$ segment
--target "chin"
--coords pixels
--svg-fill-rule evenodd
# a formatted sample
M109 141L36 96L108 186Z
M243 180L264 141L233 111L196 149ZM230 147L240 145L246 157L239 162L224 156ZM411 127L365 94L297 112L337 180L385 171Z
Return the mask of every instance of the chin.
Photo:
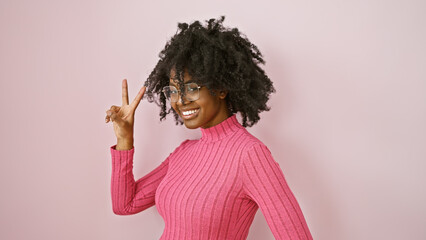
M196 126L189 126L185 124L185 126L189 129L196 129L200 127Z
M188 129L196 129L200 127L202 127L198 125L196 121L192 122L190 121L192 120L183 120L183 121L185 125Z

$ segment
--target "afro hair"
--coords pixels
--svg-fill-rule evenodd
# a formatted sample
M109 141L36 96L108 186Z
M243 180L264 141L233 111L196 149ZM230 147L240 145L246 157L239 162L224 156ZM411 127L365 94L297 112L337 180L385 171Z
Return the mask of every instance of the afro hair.
M170 76L170 71L175 68L178 85L183 89L183 76L185 69L191 77L196 79L198 83L207 87L212 95L216 94L212 91L217 89L229 91L225 99L230 113L240 112L243 121L242 126L251 127L260 120L259 112L271 110L266 104L269 99L269 95L275 90L271 81L259 65L265 63L258 48L248 40L246 36L236 28L229 29L222 26L225 16L221 16L220 19L214 19L206 20L206 26L201 25L199 21L195 21L190 24L184 23L178 23L178 29L176 33L166 44L164 48L159 54L159 60L144 84L147 88L146 93L149 102L155 102L161 109L160 114L160 121L166 118L167 113L173 112L176 123L182 125L183 123L178 114L167 104L166 98L162 92L163 86L169 86Z

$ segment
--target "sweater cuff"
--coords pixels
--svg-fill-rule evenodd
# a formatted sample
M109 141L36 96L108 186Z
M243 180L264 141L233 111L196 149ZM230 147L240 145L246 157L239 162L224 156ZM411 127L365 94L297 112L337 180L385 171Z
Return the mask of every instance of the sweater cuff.
M134 145L131 149L127 150L116 150L116 145L118 144L116 144L110 147L111 151L112 153L112 151L117 152L123 152L130 151L134 151Z
M116 150L116 145L114 145L110 147L110 151L112 159L113 164L117 165L121 163L119 162L126 162L129 160L133 160L134 152L134 147L133 145L132 149L126 150Z

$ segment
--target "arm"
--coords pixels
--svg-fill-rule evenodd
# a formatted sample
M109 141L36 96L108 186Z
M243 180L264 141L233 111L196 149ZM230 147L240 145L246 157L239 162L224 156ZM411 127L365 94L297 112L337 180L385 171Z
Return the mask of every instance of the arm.
M169 157L156 168L135 182L133 174L133 166L134 146L129 150L115 150L116 145L115 145L110 147L112 159L112 167L111 192L113 212L118 215L129 215L138 213L154 205L155 203L155 192L162 179L163 179L167 172L168 168Z
M302 212L298 203L287 183L279 164L273 158L268 148L262 143L256 143L247 151L243 160L242 168L244 189L248 197L255 201L260 208L275 238L280 240L289 239L312 239L312 237Z

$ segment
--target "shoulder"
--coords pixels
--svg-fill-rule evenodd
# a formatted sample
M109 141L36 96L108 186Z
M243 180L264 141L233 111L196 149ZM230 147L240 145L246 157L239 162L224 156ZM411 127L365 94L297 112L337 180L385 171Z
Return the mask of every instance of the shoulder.
M269 150L265 144L259 139L253 135L245 129L244 130L244 149L243 149L246 153L254 150L254 148L261 148L268 149L269 152Z
M194 141L189 139L185 139L171 152L169 154L164 162L174 161L177 157L178 156L185 152L194 142Z
M277 164L277 163L274 159L271 152L267 146L259 139L250 133L246 130L245 136L245 143L242 145L244 146L242 150L242 162L245 166L250 165L258 167L267 163L271 164Z
M177 146L173 152L183 151L184 150L195 143L197 141L189 139L186 139L182 141L178 147Z
M175 155L183 151L188 148L188 147L194 143L194 141L189 139L187 139L183 140L172 152L170 152L168 157L173 157L173 155Z

